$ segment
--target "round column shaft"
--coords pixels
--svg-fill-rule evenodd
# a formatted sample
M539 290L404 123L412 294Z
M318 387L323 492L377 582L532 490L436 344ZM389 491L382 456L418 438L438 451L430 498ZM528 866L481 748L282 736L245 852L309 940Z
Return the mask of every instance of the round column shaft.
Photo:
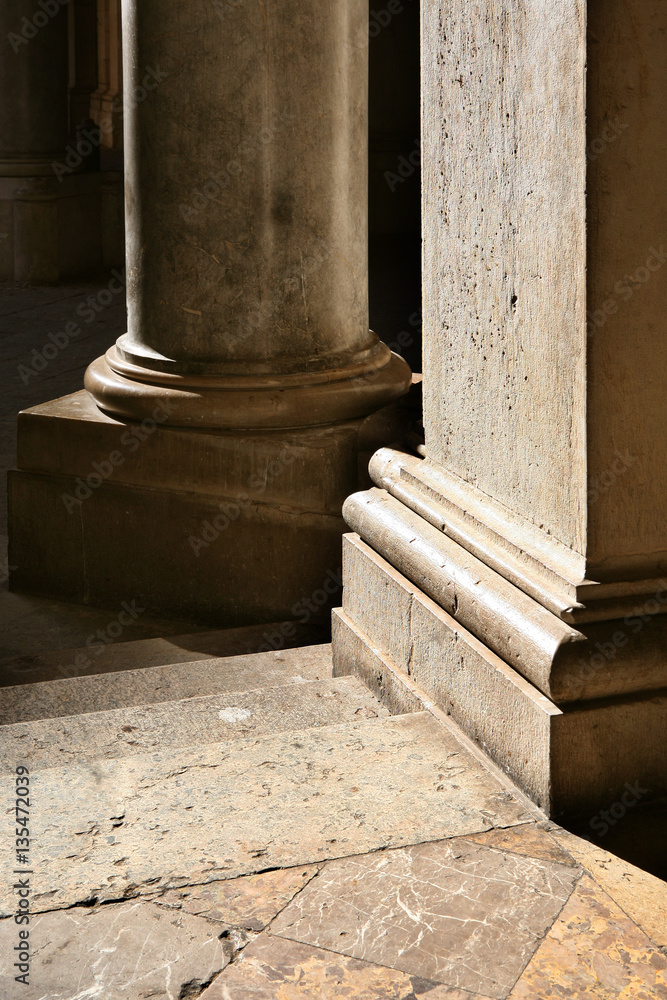
M125 113L128 333L88 370L86 384L102 408L122 417L139 418L168 396L171 424L214 426L296 426L361 416L401 394L409 383L409 370L368 329L367 278L367 8L365 0L315 0L277 7L237 0L127 0L123 7Z
M30 0L4 0L0 7L0 34L3 46L0 69L0 176L32 176L52 173L52 161L63 158L68 136L68 21L67 6L61 6L59 0L43 0L42 5Z

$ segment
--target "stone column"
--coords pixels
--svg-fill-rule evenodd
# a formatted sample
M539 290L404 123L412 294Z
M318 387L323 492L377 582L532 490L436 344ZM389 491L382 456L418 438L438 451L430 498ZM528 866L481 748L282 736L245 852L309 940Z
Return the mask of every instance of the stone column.
M124 5L124 62L126 66L126 155L128 332L87 374L86 385L106 412L131 418L147 416L166 394L173 406L168 423L205 427L306 426L364 415L405 389L407 368L369 331L367 291L367 52L357 43L365 12L361 0L347 0L342 4L312 0L294 16L266 15L261 5L203 0L184 8L181 3L145 2Z
M97 0L97 72L98 86L91 98L91 116L101 128L102 146L107 149L122 150L123 140L122 75L122 48L120 0Z
M339 573L343 500L358 484L358 457L382 431L390 441L397 429L367 417L407 392L410 369L369 331L367 279L367 47L357 44L367 17L366 0L314 0L277 9L235 0L200 0L184 5L178 0L129 0L123 7L128 331L87 370L85 392L23 415L21 472L15 477L16 509L28 490L39 492L50 513L47 529L17 516L14 584L106 603L140 591L146 607L232 625L310 615ZM31 532L44 539L42 554L56 531L77 565L67 573L49 559L48 582L27 545ZM74 435L79 447L65 445L68 489L32 475L55 468L48 452L56 452L63 472L62 444ZM51 447L37 442L38 419ZM146 436L135 449L133 433Z
M664 196L667 72L661 40L667 27L667 12L660 2L603 5L597 2L524 5L509 0L499 5L426 5L423 18L424 444L413 453L382 449L370 463L376 489L349 498L344 516L356 534L347 537L344 606L336 621L335 668L384 678L385 688L408 676L457 721L551 814L593 812L639 781L645 796L663 794L667 777L665 742L667 667L667 339L665 335L667 202Z
M36 283L52 283L96 270L103 261L101 246L102 186L104 179L99 173L83 175L79 171L83 159L68 139L68 6L59 0L44 0L36 5L28 0L8 0L0 10L0 30L4 48L0 68L0 229L4 238L0 240L0 278ZM106 183L112 185L115 181L107 176Z
M91 117L91 96L98 86L97 23L97 0L70 0L69 13L70 45L70 80L69 97L70 137L76 144L76 129L82 122Z

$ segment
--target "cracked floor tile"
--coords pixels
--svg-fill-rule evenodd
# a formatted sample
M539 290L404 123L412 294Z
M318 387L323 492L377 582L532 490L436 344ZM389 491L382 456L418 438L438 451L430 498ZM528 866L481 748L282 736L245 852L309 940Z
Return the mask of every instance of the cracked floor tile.
M167 891L157 897L151 897L154 903L248 930L261 931L308 882L319 871L316 865L284 869L259 874Z
M492 848L538 859L549 860L576 867L577 863L549 833L533 823L504 829L495 829L478 834L466 835L467 840Z
M644 933L589 876L585 874L510 995L510 1000L587 1000L593 996L596 1000L667 1000L667 957L655 947Z
M219 927L200 918L159 908L148 903L136 902L102 906L90 909L79 907L32 916L29 930L30 958L29 985L15 982L14 948L19 942L17 925L10 919L0 921L0 994L4 1000L123 1000L179 1000L189 988L193 997L226 966L231 956L231 946L219 937Z
M329 862L271 925L271 933L448 985L499 999L506 997L540 940L571 894L580 869L550 861L501 852L458 838L451 841L432 843Z
M229 966L201 996L201 1000L489 1000L483 996L445 986L397 971L287 940L263 934L250 944L234 964Z

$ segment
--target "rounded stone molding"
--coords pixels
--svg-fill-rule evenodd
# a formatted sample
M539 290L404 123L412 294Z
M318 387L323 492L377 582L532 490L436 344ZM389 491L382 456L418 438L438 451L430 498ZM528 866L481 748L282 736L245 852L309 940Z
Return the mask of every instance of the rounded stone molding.
M142 368L124 360L116 346L92 363L86 371L84 384L101 410L118 419L139 421L152 418L157 407L168 414L161 422L168 426L231 429L280 428L313 426L361 418L386 405L407 392L411 379L410 369L403 359L379 341L369 358L332 369L282 375L182 375Z

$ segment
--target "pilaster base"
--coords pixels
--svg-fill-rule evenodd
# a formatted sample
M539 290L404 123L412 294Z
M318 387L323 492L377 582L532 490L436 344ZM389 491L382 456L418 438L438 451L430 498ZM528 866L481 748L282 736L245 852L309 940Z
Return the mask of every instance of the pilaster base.
M312 621L325 614L340 592L342 502L359 484L358 468L367 468L368 453L405 430L406 417L397 405L366 419L292 430L196 430L167 426L168 408L155 405L152 415L140 422L120 421L101 412L87 392L82 391L22 412L18 419L18 469L9 476L11 588L77 602L111 607L131 598L152 613L211 623L225 627L284 620Z
M333 633L334 674L356 673L396 712L421 710L429 700L448 714L550 816L576 815L593 816L595 811L621 801L627 805L628 788L640 789L641 798L660 797L667 788L667 747L663 738L667 722L667 693L655 669L648 689L629 682L624 693L604 698L574 697L574 688L569 684L569 700L555 702L469 630L354 533L343 537L343 609L334 612ZM663 615L645 622L645 648L664 663L665 636ZM618 647L619 665L613 670L597 670L608 679L623 672L622 649ZM606 622L612 633L629 629L620 622ZM580 650L589 650L590 638L580 635Z
M35 284L51 284L88 274L100 269L122 266L124 258L124 215L122 174L114 171L66 173L58 180L48 164L49 172L33 176L17 173L5 176L0 173L0 231L6 235L0 242L0 279Z

